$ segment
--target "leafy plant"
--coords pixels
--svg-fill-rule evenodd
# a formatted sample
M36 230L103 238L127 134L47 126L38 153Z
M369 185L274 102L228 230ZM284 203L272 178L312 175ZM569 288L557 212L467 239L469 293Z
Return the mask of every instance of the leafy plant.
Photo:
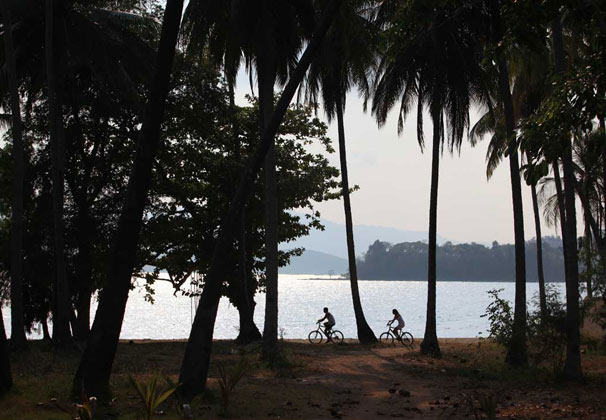
M144 406L145 420L151 420L159 406L165 401L177 390L177 386L171 385L170 382L166 390L158 386L159 377L155 376L148 382L138 382L129 374L129 381L136 391L140 399Z
M224 365L218 362L218 371L219 375L218 382L220 387L221 397L221 402L224 415L227 415L227 411L229 406L230 400L235 388L238 383L247 373L250 367L250 362L246 357L242 357L235 366L230 369L226 369Z
M493 299L486 309L486 312L480 317L487 317L490 323L489 334L489 338L491 338L500 344L507 347L509 344L511 339L513 323L513 314L511 305L509 301L503 299L498 295L505 289L492 289L487 292Z
M551 285L546 285L546 314L542 315L539 309L538 296L534 296L532 301L533 310L527 314L527 327L528 353L530 358L536 366L543 364L548 364L556 375L562 371L566 344L565 323L566 312L557 289ZM512 333L513 317L511 303L498 295L503 289L487 291L494 298L486 309L485 314L481 317L487 317L490 323L489 332L489 338L504 346L508 346L510 342Z

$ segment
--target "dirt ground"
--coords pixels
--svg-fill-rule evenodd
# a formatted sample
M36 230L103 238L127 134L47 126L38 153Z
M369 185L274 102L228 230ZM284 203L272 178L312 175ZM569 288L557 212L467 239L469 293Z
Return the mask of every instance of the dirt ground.
M440 342L444 357L437 359L419 355L417 347L412 350L395 346L362 346L356 343L311 345L302 341L286 341L282 346L288 363L271 369L259 361L259 346L240 347L230 342L217 342L208 386L209 393L193 401L192 409L195 419L235 418L240 419L324 419L437 418L488 418L492 410L496 418L573 418L606 419L606 354L584 349L583 366L586 379L582 384L564 382L555 377L550 366L518 370L508 368L503 362L503 350L492 343L475 339L444 339ZM13 363L16 382L15 390L0 400L0 420L27 419L69 419L70 402L67 398L70 380L77 362L77 354L69 356L56 354L41 342L24 354L16 355ZM120 343L112 381L116 399L112 405L103 409L103 418L135 419L141 417L141 403L127 380L129 373L142 382L154 375L169 376L175 381L184 348L184 342ZM221 408L216 366L223 364L228 369L244 356L252 364L249 372L234 390L226 415ZM175 400L164 405L156 419L178 419Z

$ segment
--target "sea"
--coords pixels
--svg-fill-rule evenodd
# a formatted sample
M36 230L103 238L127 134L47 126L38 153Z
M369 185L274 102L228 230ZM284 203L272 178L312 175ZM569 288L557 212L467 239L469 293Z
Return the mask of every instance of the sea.
M332 278L325 276L297 274L298 275L279 275L279 334L285 339L297 339L306 338L309 332L315 328L315 322L323 316L322 308L327 306L336 319L336 329L341 330L346 338L356 338L356 327L349 280ZM120 339L187 339L194 317L197 300L175 291L167 281L156 281L152 304L146 296L145 289L140 285L130 292ZM489 325L486 317L482 317L491 301L488 291L502 288L500 296L513 302L516 285L512 282L491 282L437 281L437 332L439 337L447 338L466 337L486 337ZM396 308L402 315L406 324L405 330L420 338L424 331L426 315L427 281L369 280L359 280L359 287L364 314L369 324L377 335L386 330L386 322L392 318L392 309ZM232 339L238 335L238 310L225 298L221 298L214 333L215 339ZM260 292L256 295L255 320L259 330L263 330L265 294ZM526 290L529 306L538 291L538 282L528 282ZM10 335L10 308L4 306L3 313L5 327ZM551 283L564 300L564 283ZM32 331L29 338L41 338L41 331ZM91 308L91 321L94 316L97 304L96 298Z

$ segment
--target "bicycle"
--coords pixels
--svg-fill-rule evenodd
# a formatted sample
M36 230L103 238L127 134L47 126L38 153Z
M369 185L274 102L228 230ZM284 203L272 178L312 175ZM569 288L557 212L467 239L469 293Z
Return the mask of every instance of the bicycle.
M317 324L317 329L310 332L308 336L308 339L311 344L321 344L324 340L325 336L327 342L333 342L337 344L341 344L344 339L343 333L338 330L330 330L329 333L331 334L327 334L326 331L318 321Z
M414 342L414 338L410 332L405 332L403 331L399 334L394 332L394 329L390 323L386 325L390 328L385 332L380 335L379 339L381 344L393 344L396 339L406 347L412 348Z

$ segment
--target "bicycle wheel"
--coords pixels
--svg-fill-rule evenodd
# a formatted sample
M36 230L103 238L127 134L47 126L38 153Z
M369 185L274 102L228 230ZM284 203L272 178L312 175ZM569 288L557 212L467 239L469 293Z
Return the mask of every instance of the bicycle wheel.
M408 347L412 347L414 342L414 339L411 333L407 332L403 332L401 336L401 341L404 346Z
M381 334L379 338L380 343L385 344L393 344L394 340L394 336L389 332L385 332Z
M343 342L344 338L343 334L339 331L338 330L334 330L333 332L332 330L331 337L332 341L337 344L341 344Z
M313 344L321 344L323 340L323 334L318 330L314 330L309 333L308 338L309 342Z

